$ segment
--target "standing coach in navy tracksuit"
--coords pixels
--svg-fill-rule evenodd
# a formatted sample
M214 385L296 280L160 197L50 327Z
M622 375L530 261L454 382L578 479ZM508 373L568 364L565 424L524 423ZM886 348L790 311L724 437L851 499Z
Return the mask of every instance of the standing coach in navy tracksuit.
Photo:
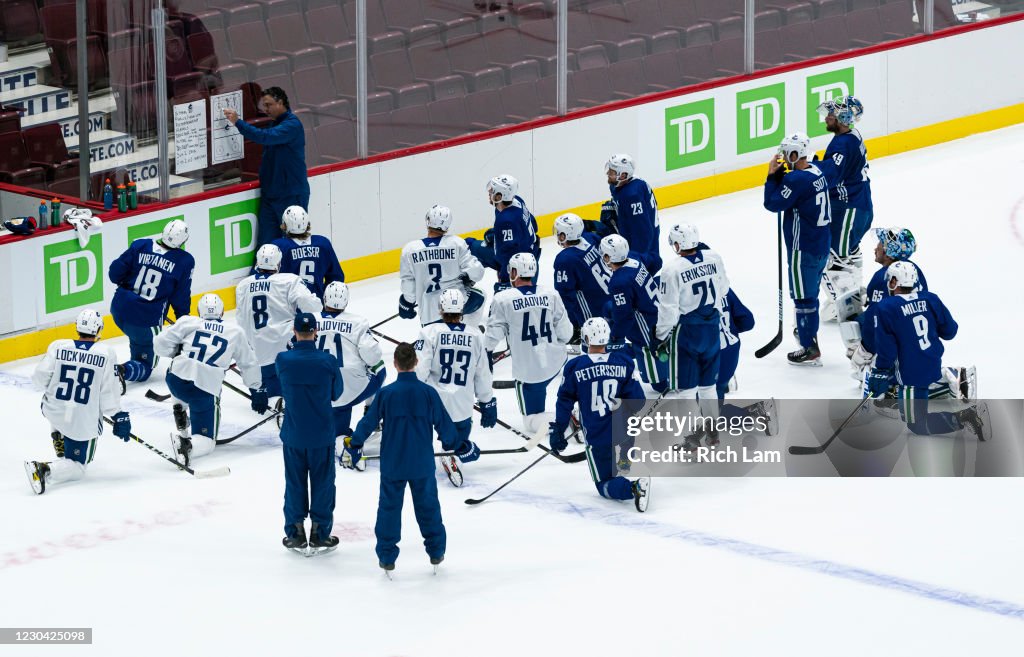
M308 544L313 547L334 547L339 540L331 535L336 494L334 456L336 438L333 417L332 401L339 399L344 389L338 360L328 352L318 350L315 345L317 321L311 313L300 313L294 320L295 343L293 348L277 355L276 368L287 410L281 430L286 483L284 504L286 548L306 548L305 519L308 513L312 521Z
M379 505L375 529L377 541L376 550L380 567L392 571L399 553L398 543L401 537L401 516L406 484L410 486L416 518L432 565L443 561L446 547L446 535L438 499L433 450L433 434L436 429L445 450L468 453L466 457L459 457L464 463L479 458L479 450L459 442L455 427L436 390L419 380L414 372L418 360L414 348L409 343L402 343L395 350L394 363L398 373L397 380L381 389L359 423L352 437L346 440L346 450L352 458L352 468L360 461L362 445L383 418L380 466L381 470Z
M242 136L264 147L259 171L260 189L259 221L256 248L283 236L280 227L284 211L288 206L297 205L308 211L310 191L305 160L305 133L299 119L291 110L286 93L279 86L264 88L259 107L273 120L273 125L265 129L254 127L239 118L236 109L224 108L225 118L235 127Z

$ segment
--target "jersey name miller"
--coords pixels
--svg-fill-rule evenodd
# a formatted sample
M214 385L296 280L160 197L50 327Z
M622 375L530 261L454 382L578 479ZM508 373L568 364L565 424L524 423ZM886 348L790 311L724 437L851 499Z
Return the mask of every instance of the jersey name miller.
M542 296L526 296L514 299L512 303L513 310L516 311L532 307L549 307L549 298L546 294Z
M455 248L430 248L412 252L411 256L414 263L419 263L434 260L452 260L456 259L456 252Z
M910 316L919 313L923 313L928 311L927 302L923 299L904 304L901 308L901 310L904 316Z

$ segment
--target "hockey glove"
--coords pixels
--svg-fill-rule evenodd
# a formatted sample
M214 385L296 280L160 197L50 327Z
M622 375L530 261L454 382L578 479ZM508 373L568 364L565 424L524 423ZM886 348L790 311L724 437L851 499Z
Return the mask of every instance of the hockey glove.
M658 338L656 334L656 330L652 328L651 335L651 345L650 349L657 359L662 362L667 362L669 358L670 345L672 334L670 333L664 338Z
M493 289L494 294L496 294L507 289L512 288L511 283L499 281L494 284Z
M407 319L411 319L416 317L416 304L406 301L405 296L400 294L398 314L400 318Z
M893 375L892 370L884 370L877 368L873 368L866 380L866 388L867 396L882 398L889 389Z
M497 409L496 398L492 398L491 400L485 403L481 404L481 427L486 428L491 428L495 426L497 422Z
M624 341L620 340L615 342L609 342L606 346L606 351L610 353L616 351L621 351L625 350L624 353L626 355L631 355L631 351L630 346Z
M492 228L486 230L483 237L483 243L489 248L493 249L494 245L494 229Z
M126 412L122 411L112 415L113 425L113 434L126 442L130 441L131 425L129 414Z
M550 422L549 425L549 444L552 452L558 453L566 449L568 445L568 442L565 436L566 428L565 426L561 426L554 422Z
M250 389L251 399L251 409L255 412L261 415L265 414L269 408L269 399L265 388L261 388L257 389Z
M455 456L463 463L468 463L477 460L480 456L480 449L472 440L467 440L462 443L454 451Z
M365 467L359 467L359 464L362 460L362 446L357 446L353 445L351 436L344 439L344 453L341 458L341 466L347 469L359 470L362 471Z
M462 273L460 276L460 280L465 287L469 288L473 287L474 283L470 276L466 273Z

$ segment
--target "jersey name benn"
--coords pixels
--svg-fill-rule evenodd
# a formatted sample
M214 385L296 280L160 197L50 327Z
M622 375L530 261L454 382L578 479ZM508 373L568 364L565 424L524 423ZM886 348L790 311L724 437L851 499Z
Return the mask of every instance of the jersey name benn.
M61 349L56 352L57 360L68 362L80 363L94 366L98 368L104 368L107 357L86 351L82 351L71 349Z
M623 365L601 364L596 364L575 371L574 373L576 380L581 382L599 378L614 378L621 379L627 377L627 367Z
M301 246L290 249L290 255L293 260L297 260L305 258L319 258L320 247L316 246Z
M271 288L271 282L268 280L254 280L250 281L249 288L249 293L260 292L270 292Z
M158 268L169 273L173 272L175 265L174 263L158 254L152 253L139 253L138 258L139 265L146 265Z
M473 336L460 332L443 332L439 334L439 342L440 346L460 346L473 347Z
M455 248L430 248L412 252L411 256L414 263L420 263L432 260L456 260L456 252Z
M680 275L682 283L685 283L700 277L711 276L718 273L717 266L714 262L697 265L682 272Z
M928 309L926 300L922 299L907 303L901 306L901 310L904 316L910 316L919 313L927 312Z
M512 305L514 311L517 311L532 307L549 307L549 298L546 296L524 296L513 300Z

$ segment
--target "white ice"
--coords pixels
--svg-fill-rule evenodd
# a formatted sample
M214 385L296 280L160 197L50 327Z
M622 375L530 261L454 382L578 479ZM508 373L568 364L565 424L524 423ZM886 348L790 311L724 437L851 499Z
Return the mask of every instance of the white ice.
M195 481L137 444L124 444L106 433L85 479L33 496L22 472L22 460L51 458L49 428L37 410L40 394L27 383L36 358L0 366L4 439L0 444L0 495L5 518L0 544L0 625L8 627L95 627L94 646L32 648L32 654L83 655L521 655L704 654L945 655L1017 653L1024 637L1024 535L1020 519L1024 493L1017 479L657 479L648 514L598 497L584 465L566 465L547 459L482 506L467 507L463 499L482 496L537 458L539 453L486 458L465 467L466 486L455 490L440 474L439 489L448 536L447 559L436 577L430 570L407 499L401 555L393 582L379 571L373 551L378 472L339 471L334 533L342 540L335 553L306 560L281 548L283 480L278 438L268 425L197 463L201 469L230 465L230 477ZM960 335L947 345L947 363L977 365L982 397L1019 397L1022 260L1024 256L1024 125L871 162L877 225L910 226L919 241L917 260L960 324ZM774 334L776 321L775 222L754 189L661 212L663 235L676 220L696 223L704 239L723 255L734 288L757 317L758 327L744 336L738 378L742 397L856 397L835 324L822 327L823 369L803 369L786 365L784 352L792 348L788 303L784 346L760 362L752 353ZM170 407L142 398L147 385L133 385L124 400L136 433L166 451L172 421ZM375 321L395 313L398 286L394 275L353 284L351 309ZM222 435L229 435L257 421L241 398L225 390ZM484 448L515 447L520 440L505 431L475 428L473 436ZM396 319L381 328L395 338L414 339L418 323ZM519 425L512 391L499 391L500 416ZM556 244L546 239L542 266L548 282ZM509 364L498 364L497 378L509 378ZM127 356L124 338L110 341ZM0 655L29 654L10 647ZM148 387L166 388L156 376Z

